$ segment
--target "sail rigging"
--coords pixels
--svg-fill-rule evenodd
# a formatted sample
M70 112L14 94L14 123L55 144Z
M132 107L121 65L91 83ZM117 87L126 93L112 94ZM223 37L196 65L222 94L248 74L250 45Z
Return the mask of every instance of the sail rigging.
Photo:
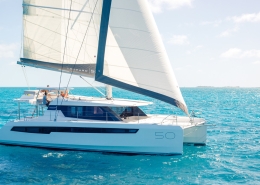
M96 81L120 88L155 98L176 106L188 113L187 107L183 98L169 59L165 49L157 27L147 1L145 0L73 0L70 8L71 0L23 0L23 23L24 27L23 48L23 57L18 64L51 70L64 72L81 76L95 78ZM64 50L66 37L66 49ZM71 28L67 31L67 27ZM86 30L87 34L85 39Z

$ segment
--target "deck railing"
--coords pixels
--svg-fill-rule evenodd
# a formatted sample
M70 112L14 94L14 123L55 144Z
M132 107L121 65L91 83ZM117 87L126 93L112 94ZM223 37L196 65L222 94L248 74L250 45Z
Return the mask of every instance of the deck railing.
M174 120L177 126L177 116L176 115L172 115L172 114L167 116L161 121L161 126L165 122L170 120L172 120L172 124L174 124ZM172 117L172 118L171 117ZM170 118L171 118L171 119Z

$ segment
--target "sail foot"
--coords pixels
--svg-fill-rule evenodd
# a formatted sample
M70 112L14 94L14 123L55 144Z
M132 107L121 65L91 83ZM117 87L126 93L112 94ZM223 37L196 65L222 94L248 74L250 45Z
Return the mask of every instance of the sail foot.
M92 79L95 75L96 64L62 64L56 63L46 62L35 60L23 58L21 58L20 61L17 62L17 64L24 66L26 66L38 68L54 71L58 71L59 73L62 69L62 72L70 74L73 73L71 74L87 77L91 77Z

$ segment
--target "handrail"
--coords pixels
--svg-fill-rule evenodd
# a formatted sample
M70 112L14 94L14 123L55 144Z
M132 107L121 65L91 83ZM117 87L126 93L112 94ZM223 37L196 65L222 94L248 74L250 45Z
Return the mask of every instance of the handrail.
M196 116L195 111L194 113L193 109L189 115L191 125L193 122L194 124L194 119Z
M7 123L10 119L14 112L18 112L16 111L12 111L9 115L5 123Z
M171 116L173 116L173 119L175 116L175 119L172 120L176 120L176 124L177 122L177 116L175 115L169 114L171 115L166 116L161 122L161 126L165 120ZM172 123L173 125L173 122Z
M37 107L36 106L33 112L31 117L34 117L34 115L36 111Z

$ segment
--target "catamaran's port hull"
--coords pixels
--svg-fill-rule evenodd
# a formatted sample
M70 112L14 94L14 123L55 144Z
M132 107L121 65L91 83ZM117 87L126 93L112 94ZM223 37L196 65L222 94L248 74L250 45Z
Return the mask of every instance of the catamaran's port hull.
M77 150L96 151L122 153L145 154L174 155L179 155L183 153L183 129L179 126L174 125L168 126L145 124L139 124L97 123L57 122L40 122L34 123L31 121L27 122L23 121L11 122L8 123L0 129L0 144L49 148L62 149ZM33 133L12 131L12 127L57 127L61 127L76 128L95 128L118 129L137 129L137 133L85 133L63 132L52 132L48 134L38 133Z

